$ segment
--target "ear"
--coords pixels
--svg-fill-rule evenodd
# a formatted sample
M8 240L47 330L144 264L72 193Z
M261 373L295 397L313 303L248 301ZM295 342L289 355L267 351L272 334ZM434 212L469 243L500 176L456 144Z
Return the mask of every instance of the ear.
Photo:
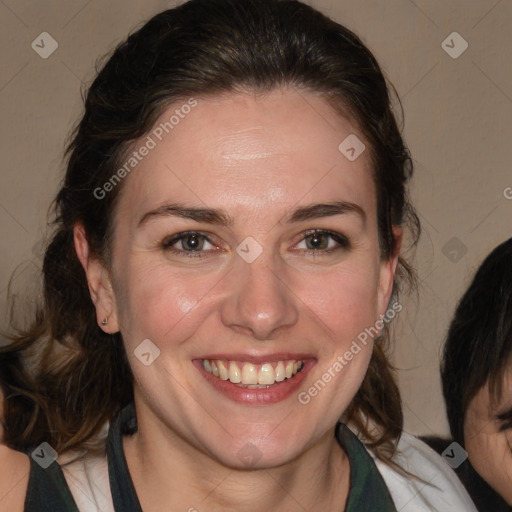
M388 259L381 262L379 278L378 299L378 311L379 315L385 315L389 306L393 289L394 280L399 258L400 250L402 244L403 232L402 228L398 226L393 226L393 233L395 240L395 251Z
M109 274L107 270L98 258L91 253L89 244L85 230L81 223L76 223L74 227L74 242L77 255L86 273L90 295L96 309L97 322L101 329L107 333L114 333L119 331L119 326L115 298ZM106 319L106 324L101 323Z

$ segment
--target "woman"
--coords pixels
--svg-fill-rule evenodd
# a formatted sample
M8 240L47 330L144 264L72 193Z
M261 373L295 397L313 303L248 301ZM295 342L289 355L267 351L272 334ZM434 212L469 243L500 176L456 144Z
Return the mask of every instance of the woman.
M354 34L298 1L194 0L154 17L115 51L88 91L83 117L70 144L66 178L57 198L57 227L44 259L45 302L28 331L18 333L1 354L5 445L30 455L30 475L17 487L27 510L327 510L447 510L473 511L469 498L450 470L431 450L403 432L399 393L385 352L388 321L399 312L399 281L412 273L399 255L403 229L411 227L415 238L417 219L405 193L413 168L393 115L385 80L373 56ZM339 419L356 431L363 443Z
M512 273L512 237L494 249L481 264L472 281L459 303L450 327L445 345L442 366L442 377L443 389L452 436L467 452L469 459L456 470L479 510L496 512L512 510Z

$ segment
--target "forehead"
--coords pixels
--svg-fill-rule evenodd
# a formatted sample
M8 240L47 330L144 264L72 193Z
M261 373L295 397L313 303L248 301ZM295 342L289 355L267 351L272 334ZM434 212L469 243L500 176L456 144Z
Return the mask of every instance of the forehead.
M348 137L351 142L354 136L362 141L362 136L349 121L336 114L326 101L313 93L291 89L281 89L257 96L251 93L236 93L186 99L167 108L158 119L147 137L143 137L135 147L152 146L140 159L123 184L122 203L129 204L131 213L138 213L172 200L199 205L229 209L235 213L249 209L261 213L286 208L301 202L347 200L374 209L374 195L368 151L364 150L358 158L351 161L339 146Z

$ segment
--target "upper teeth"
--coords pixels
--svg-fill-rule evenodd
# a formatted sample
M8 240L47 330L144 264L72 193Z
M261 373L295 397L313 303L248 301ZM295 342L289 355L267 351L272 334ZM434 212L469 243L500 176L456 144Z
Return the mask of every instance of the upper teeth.
M276 382L280 382L295 375L303 365L303 361L290 360L271 363L267 363L260 365L256 365L246 362L227 361L217 360L205 360L202 361L204 369L215 376L219 377L223 380L229 380L233 383L247 385L271 385Z

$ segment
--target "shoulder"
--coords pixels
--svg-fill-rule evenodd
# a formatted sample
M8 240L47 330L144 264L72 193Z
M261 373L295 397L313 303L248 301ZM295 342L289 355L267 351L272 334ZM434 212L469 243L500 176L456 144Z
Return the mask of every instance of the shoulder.
M106 456L94 455L76 451L62 453L54 463L59 466L65 481L64 488L58 476L58 472L47 475L48 480L34 481L30 489L32 498L39 495L40 490L36 484L42 485L55 484L55 494L54 499L61 499L71 495L76 505L81 512L114 512L109 486L108 465ZM9 510L9 512L23 512L29 489L31 466L29 456L24 453L10 449L4 445L0 444L0 510ZM64 489L67 483L68 489Z
M1 510L8 510L14 512L23 512L25 497L27 492L30 470L30 461L27 455L23 453L9 448L0 442L0 506Z
M57 461L61 468L69 488L78 507L81 512L96 512L100 510L103 512L113 512L114 510L109 480L108 460L106 454L99 453L85 450L74 450L69 452L65 452L58 457ZM99 436L105 440L108 429L108 421Z
M398 450L393 460L403 469L420 478L423 482L399 473L398 471L376 458L372 451L368 450L374 460L390 491L396 506L402 512L419 512L436 511L440 512L448 510L455 512L476 512L476 508L456 474L441 456L420 440L404 431L397 446Z
M23 453L9 448L3 442L3 437L4 433L2 423L4 394L0 386L0 509L16 512L22 512L24 508L24 502L29 480L30 468L30 462L28 456Z

